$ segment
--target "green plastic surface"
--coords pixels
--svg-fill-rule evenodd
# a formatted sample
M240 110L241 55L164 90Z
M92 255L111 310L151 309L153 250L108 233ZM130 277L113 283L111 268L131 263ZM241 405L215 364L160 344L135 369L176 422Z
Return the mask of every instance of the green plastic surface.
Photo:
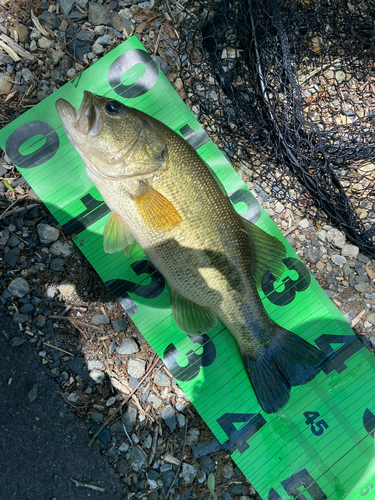
M264 499L276 500L291 498L306 500L375 498L375 431L374 356L359 342L347 323L297 257L288 243L225 158L212 142L137 39L133 37L116 48L87 70L0 131L0 144L35 191L117 297L147 340L164 361L189 399L243 472ZM313 381L303 386L293 388L289 403L278 414L268 415L261 411L243 367L236 343L230 333L220 325L207 336L191 339L175 327L171 313L168 287L163 285L163 279L146 260L140 247L133 248L128 259L123 253L108 255L103 252L102 233L109 213L98 192L87 177L83 163L68 141L55 108L55 100L63 97L78 108L86 89L124 102L154 116L185 137L221 180L237 210L282 241L287 250L286 269L281 281L264 287L260 294L269 315L278 323L316 345L329 356L329 363Z

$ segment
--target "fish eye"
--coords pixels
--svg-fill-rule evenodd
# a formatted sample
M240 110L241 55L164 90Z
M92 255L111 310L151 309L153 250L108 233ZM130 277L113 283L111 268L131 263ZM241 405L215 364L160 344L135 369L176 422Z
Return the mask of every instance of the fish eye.
M117 114L121 112L122 110L122 106L120 102L116 101L111 101L106 104L106 110L111 114Z

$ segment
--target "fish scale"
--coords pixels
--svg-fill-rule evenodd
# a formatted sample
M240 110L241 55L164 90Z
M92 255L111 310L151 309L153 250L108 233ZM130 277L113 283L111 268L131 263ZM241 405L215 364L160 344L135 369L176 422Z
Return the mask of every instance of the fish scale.
M257 291L262 276L269 271L277 277L281 276L285 249L280 242L237 214L222 188L193 148L180 136L157 120L115 101L94 95L86 91L80 109L76 110L66 100L58 99L56 106L69 140L85 162L87 174L96 186L112 213L104 230L104 248L111 253L124 249L128 252L135 239L159 271L164 275L171 291L171 303L174 320L180 329L191 335L207 333L215 327L218 318L226 326L236 339L249 377L260 405L268 413L279 411L289 400L292 385L304 384L318 373L327 358L322 352L301 338L273 322L266 313Z

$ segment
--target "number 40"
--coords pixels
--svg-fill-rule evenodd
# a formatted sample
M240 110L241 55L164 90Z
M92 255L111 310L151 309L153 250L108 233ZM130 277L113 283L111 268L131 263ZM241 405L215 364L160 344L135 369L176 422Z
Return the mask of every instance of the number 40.
M306 411L303 414L306 419L305 423L307 424L305 425L311 425L311 430L314 435L319 436L323 434L324 430L328 428L329 427L325 420L321 419L317 421L315 420L321 415L317 412Z

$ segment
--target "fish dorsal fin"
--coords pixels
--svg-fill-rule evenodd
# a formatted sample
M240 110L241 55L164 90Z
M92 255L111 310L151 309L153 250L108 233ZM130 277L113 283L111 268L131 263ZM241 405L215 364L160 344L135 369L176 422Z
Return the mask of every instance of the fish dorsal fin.
M171 230L181 222L181 216L170 201L166 199L163 195L153 188L145 184L143 184L139 195L135 199L139 213L144 221L150 228L161 231Z
M105 226L103 236L104 251L107 253L114 253L122 250L126 253L127 257L135 241L134 237L127 226L123 218L119 214L111 212L110 216Z
M171 289L171 302L173 317L178 328L182 331L190 335L200 335L208 332L216 326L218 321L216 316L210 308L201 306L185 298L178 293Z
M283 272L285 267L282 261L286 255L286 251L283 244L276 238L270 235L254 224L241 216L242 222L249 236L253 258L252 267L252 275L255 285L260 288L262 278L267 271L269 271L274 275L276 279L279 279Z

